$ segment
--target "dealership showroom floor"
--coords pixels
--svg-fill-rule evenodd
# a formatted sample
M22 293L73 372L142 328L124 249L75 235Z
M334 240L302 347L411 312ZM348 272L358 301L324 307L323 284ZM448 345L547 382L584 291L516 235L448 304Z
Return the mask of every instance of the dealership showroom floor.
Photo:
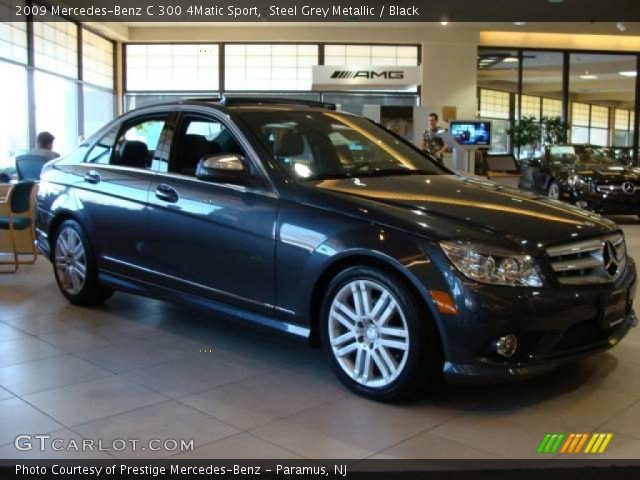
M16 274L0 277L0 458L52 457L215 458L529 458L535 456L535 446L547 432L614 432L615 439L600 458L637 458L640 454L640 330L635 330L615 349L564 367L554 373L519 384L477 387L444 387L416 403L383 404L365 400L347 391L330 373L320 350L308 348L304 341L250 327L155 300L118 293L101 308L78 308L67 303L59 293L49 263L41 257L34 266L23 266ZM133 452L129 449L118 452L18 452L13 445L17 434L47 434L67 440L88 438L111 445L114 439L194 439L194 451ZM628 248L632 256L640 259L640 225L633 217L616 217L626 234Z

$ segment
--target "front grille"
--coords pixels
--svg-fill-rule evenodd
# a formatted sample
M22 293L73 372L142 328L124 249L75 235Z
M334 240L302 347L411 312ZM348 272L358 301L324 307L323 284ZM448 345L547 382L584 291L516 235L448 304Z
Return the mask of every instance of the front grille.
M605 183L596 185L595 188L597 192L609 194L615 193L616 194L622 193L631 195L635 193L640 190L640 186L636 185L631 182L627 182L620 184L613 184Z
M553 270L560 283L573 285L607 283L616 280L626 268L626 248L623 234L614 234L604 237L551 247L547 251ZM608 242L613 248L613 255L609 254L607 246Z

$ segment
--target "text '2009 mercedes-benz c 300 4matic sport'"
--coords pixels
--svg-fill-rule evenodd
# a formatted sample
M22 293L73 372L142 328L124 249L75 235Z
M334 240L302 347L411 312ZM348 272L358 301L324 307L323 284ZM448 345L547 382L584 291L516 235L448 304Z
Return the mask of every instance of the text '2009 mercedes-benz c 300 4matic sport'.
M451 380L499 380L525 377L546 372L561 363L612 347L637 323L632 307L636 278L635 263L627 255L623 234L611 220L546 198L453 174L400 138L365 118L336 111L334 105L305 102L234 98L189 100L141 108L112 122L66 157L46 165L38 193L37 244L51 260L61 293L74 304L87 305L106 300L116 289L199 306L302 336L323 347L332 368L341 381L360 394L385 401L428 390L440 374Z

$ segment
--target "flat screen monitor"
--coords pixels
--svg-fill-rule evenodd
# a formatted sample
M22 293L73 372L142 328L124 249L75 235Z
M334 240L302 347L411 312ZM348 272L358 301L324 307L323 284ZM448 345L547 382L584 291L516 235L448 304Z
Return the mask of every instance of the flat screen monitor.
M450 124L450 133L453 137L460 145L469 146L475 146L479 148L489 148L491 143L491 122L485 121L452 121Z

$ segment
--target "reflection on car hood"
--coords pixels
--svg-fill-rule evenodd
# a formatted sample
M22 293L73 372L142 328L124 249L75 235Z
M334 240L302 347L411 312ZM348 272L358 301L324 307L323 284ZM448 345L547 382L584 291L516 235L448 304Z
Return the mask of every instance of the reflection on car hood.
M369 177L318 181L315 185L319 189L342 193L382 205L402 208L394 214L412 222L419 233L426 233L420 226L428 226L428 234L436 238L485 237L517 243L527 250L544 248L551 244L564 243L608 233L617 229L614 223L595 214L532 194L500 186L493 183L452 175L414 175L410 176Z

